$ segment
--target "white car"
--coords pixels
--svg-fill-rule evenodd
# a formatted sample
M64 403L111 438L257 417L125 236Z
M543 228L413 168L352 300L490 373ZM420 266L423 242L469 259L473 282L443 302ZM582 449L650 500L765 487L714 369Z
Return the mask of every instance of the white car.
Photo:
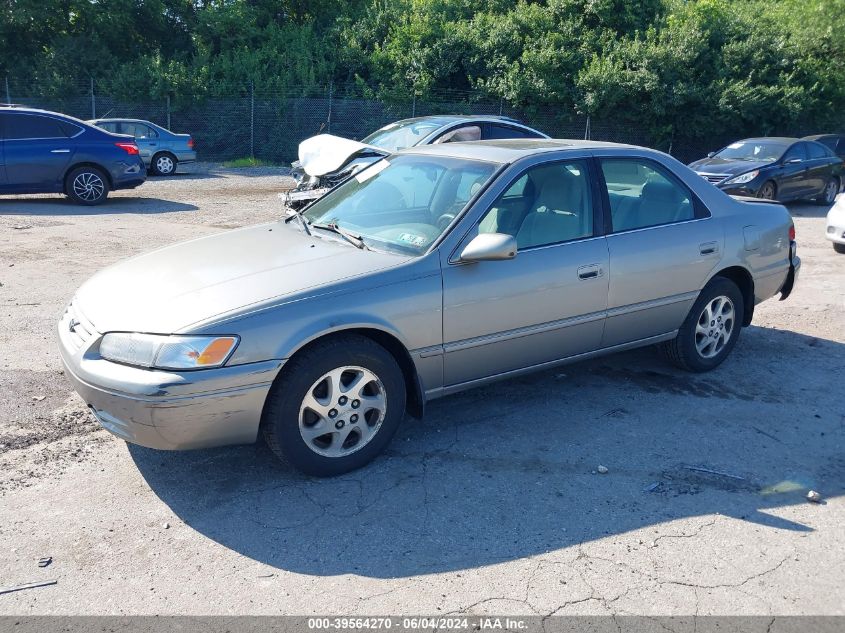
M845 196L840 196L828 213L826 223L826 237L833 242L833 247L836 252L845 254Z

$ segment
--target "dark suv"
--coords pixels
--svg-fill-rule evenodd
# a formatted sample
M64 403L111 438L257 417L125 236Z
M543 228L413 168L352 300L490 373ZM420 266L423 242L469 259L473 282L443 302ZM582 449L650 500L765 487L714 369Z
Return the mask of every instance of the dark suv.
M133 138L126 135L113 134L68 116L46 111L16 106L2 105L0 109L0 194L45 193L65 193L71 200L84 205L96 205L105 201L110 190L135 188L146 180L146 169Z

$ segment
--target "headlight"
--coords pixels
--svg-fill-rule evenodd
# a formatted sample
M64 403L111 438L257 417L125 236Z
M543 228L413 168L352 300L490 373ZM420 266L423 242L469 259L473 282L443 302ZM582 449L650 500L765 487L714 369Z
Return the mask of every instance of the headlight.
M100 355L105 359L130 365L153 368L179 370L221 367L231 355L240 340L235 336L174 336L131 333L109 333L104 336L100 344Z
M751 181L756 178L759 174L759 170L753 170L730 179L726 181L726 184L742 184L747 183Z

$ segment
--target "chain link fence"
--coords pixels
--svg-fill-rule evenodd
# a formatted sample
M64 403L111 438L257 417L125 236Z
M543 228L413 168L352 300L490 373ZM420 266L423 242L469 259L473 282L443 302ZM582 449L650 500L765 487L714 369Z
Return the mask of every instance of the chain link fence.
M151 121L175 132L192 134L200 161L224 161L248 157L275 163L295 161L299 142L318 133L329 133L357 140L390 122L409 117L439 114L492 114L513 117L555 138L587 139L644 145L668 152L683 162L690 162L724 146L737 137L713 135L705 139L678 137L668 142L653 137L646 126L637 126L636 122L597 120L576 112L545 104L518 108L500 99L472 91L446 91L420 98L379 99L359 85L338 88L332 86L308 91L309 96L302 96L302 91L286 93L269 93L252 84L245 84L236 95L190 95L127 101L99 91L96 81L70 82L61 91L6 77L3 97L9 102L60 112L85 120L95 118L137 118ZM789 130L794 135L810 134L816 130Z

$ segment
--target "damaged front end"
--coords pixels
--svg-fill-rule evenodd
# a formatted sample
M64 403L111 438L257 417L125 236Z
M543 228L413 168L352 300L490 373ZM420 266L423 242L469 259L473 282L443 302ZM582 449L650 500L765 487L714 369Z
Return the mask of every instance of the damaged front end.
M299 145L299 160L291 164L292 175L296 183L294 188L279 195L286 207L294 211L299 210L324 195L333 188L366 167L386 156L388 152L379 148L328 134L321 134L305 140Z

